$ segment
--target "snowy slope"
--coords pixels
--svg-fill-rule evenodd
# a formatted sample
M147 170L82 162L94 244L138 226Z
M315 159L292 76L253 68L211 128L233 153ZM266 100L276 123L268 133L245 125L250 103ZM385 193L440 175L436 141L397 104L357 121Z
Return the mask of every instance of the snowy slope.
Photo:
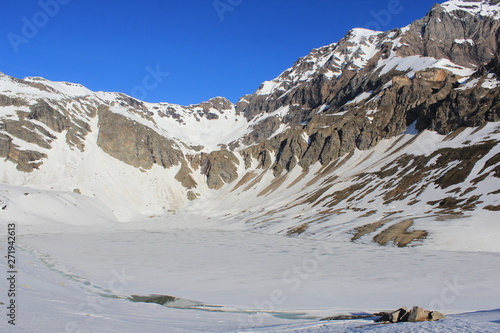
M500 184L499 59L490 32L480 24L497 28L500 10L495 1L450 1L434 7L424 19L386 33L354 28L339 42L315 49L275 79L264 82L254 94L245 96L235 105L220 96L193 106L143 102L120 93L94 92L78 84L29 77L21 80L0 74L0 223L15 223L18 231L19 290L18 332L385 332L495 332L499 331L498 289ZM370 320L319 321L324 317L340 314L371 313L417 305L449 314L449 319L435 323L376 325ZM152 295L170 296L165 306L131 300L146 300ZM0 229L0 250L5 251L6 228ZM0 331L16 331L4 321L0 321ZM454 27L441 28L441 21ZM0 302L8 304L5 293Z
M200 105L183 106L167 103L147 103L136 100L135 105L140 107L140 113L133 109L132 98L121 93L93 92L79 84L64 82L54 82L38 77L29 77L22 80L16 79L0 73L0 87L3 95L15 98L19 98L32 104L39 99L44 99L51 103L60 103L67 108L71 106L71 100L80 102L84 105L97 106L102 104L110 106L112 112L121 114L129 118L153 129L164 136L174 139L179 142L179 147L192 146L203 146L203 151L212 151L217 149L219 145L229 143L237 139L245 130L247 123L244 117L236 114L234 106L228 100L218 97L207 102L205 108ZM10 111L3 109L0 114L5 115ZM75 109L72 113L76 116L79 111ZM210 101L214 102L212 107Z
M373 175L407 154L426 156L439 149L470 147L489 139L499 140L495 122L481 129L470 128L452 139L429 132L401 134L382 140L377 146L342 156L328 164L316 162L306 168L297 167L278 177L275 169L260 166L257 155L248 160L249 150L256 147L248 143L233 146L235 178L216 191L207 184L207 165L203 153L216 151L256 131L265 132L258 126L271 120L275 122L266 139L275 150L265 146L259 154L265 152L275 161L282 153L276 147L293 140L287 136L297 130L296 125L287 123L287 117L305 106L278 102L321 77L328 81L340 80L350 72L361 72L370 69L369 75L389 80L367 92L363 87L339 100L335 97L325 97L314 111L326 118L350 120L364 105L369 123L376 123L381 113L376 104L394 84L388 75L395 71L413 79L417 72L439 67L460 77L461 86L453 89L462 93L480 87L495 92L500 82L493 72L485 78L468 79L478 67L465 68L448 60L418 55L405 56L398 51L406 46L401 41L413 31L407 27L383 33L354 28L339 42L314 50L274 80L264 83L253 97L277 101L274 109L266 109L250 119L228 101L219 97L198 105L182 106L165 103L144 103L119 93L93 92L78 84L49 81L39 77L21 80L0 74L0 94L12 99L0 106L0 114L5 121L18 120L20 128L12 133L0 125L0 135L6 135L21 152L35 151L45 155L40 157L40 164L30 172L21 172L11 158L1 161L0 179L2 183L46 190L78 192L87 197L95 197L107 206L120 221L131 221L137 217L156 216L179 210L222 216L231 223L231 216L248 226L276 233L286 234L295 227L306 224L308 228L302 236L331 237L339 232L351 232L365 222L380 220L391 212L395 212L388 227L410 216L427 231L438 230L436 225L424 221L443 215L432 201L447 198L449 189L435 187L433 177L445 175L451 168L439 167L418 184L426 190L389 203L384 199L396 178L406 176L402 173L391 179L375 179ZM100 128L96 110L102 106L175 142L175 148L183 154L181 162L165 168L155 164L149 169L138 168L112 157L97 144ZM469 177L456 185L471 190L462 195L463 200L481 196L470 216L488 220L495 212L484 208L498 206L497 177L491 177L475 182L486 163L499 152L495 146L477 163ZM58 131L46 120L29 120L34 127L25 132L27 115L42 100L80 130L75 137L69 137L72 128ZM492 16L497 5L451 1L440 6L450 12L464 10L473 15ZM358 200L355 192L336 203L336 210L328 206L332 196L355 185L363 173L372 174L371 183L357 192L369 192ZM306 121L300 125L299 145L307 146L317 134L315 128ZM181 171L189 174L196 186L189 188L175 180ZM189 190L197 194L198 199L192 202L187 199ZM386 44L394 46L382 57L380 53ZM46 142L40 142L26 134L39 134ZM267 210L264 224L259 219L261 209ZM324 127L342 126L329 120ZM310 192L318 193L317 199L307 198ZM494 245L477 242L478 248ZM436 233L430 232L427 241L431 241ZM464 213L462 222L470 217ZM340 101L341 106L329 106ZM220 175L230 172L224 168ZM373 211L368 217L358 218Z

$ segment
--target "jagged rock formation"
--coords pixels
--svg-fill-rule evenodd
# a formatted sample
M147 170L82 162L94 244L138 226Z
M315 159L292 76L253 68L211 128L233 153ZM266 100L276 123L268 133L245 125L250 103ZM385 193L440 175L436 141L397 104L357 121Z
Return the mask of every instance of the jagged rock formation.
M403 211L391 208L397 203L421 208L422 215L458 215L481 208L485 196L498 197L498 192L485 192L487 181L498 177L498 130L487 126L500 120L500 60L499 43L500 7L497 1L466 1L453 0L433 7L425 17L403 28L384 32L354 29L337 43L315 49L274 80L264 82L254 94L243 96L236 105L220 96L197 105L183 106L166 103L146 103L119 93L92 92L78 84L52 82L39 78L16 79L0 73L0 155L4 160L1 165L0 181L17 183L38 182L55 186L48 164L64 165L67 179L77 179L86 160L113 158L113 166L93 172L101 179L121 179L113 174L117 168L129 176L137 170L147 178L141 183L145 192L154 191L158 213L201 202L206 194L231 192L232 196L220 202L221 207L249 193L252 198L268 198L272 195L284 195L279 208L262 215L247 201L252 214L247 219L248 224L264 228L283 221L282 214L300 209L302 215L295 223L277 231L291 236L325 232L320 224L344 214L358 214L359 220L346 230L352 241L362 241L368 238L377 243L404 246L424 240L429 234L425 229L411 229L416 220L405 218ZM78 188L83 195L109 195L108 187L95 194L103 183L86 174L81 183L59 185L62 190ZM499 199L491 199L484 209L496 211ZM482 135L481 139L464 139L461 133ZM446 137L432 141L430 131ZM431 199L426 197L431 189L438 189ZM140 201L136 193L130 193L131 201ZM154 205L141 200L140 207Z

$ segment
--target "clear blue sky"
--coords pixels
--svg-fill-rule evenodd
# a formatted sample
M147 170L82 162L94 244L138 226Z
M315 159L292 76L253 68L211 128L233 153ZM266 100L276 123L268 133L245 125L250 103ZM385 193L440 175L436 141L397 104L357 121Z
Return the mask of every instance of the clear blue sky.
M253 93L263 81L273 79L312 49L338 41L350 28L361 27L383 30L404 26L424 16L436 1L432 0L355 0L349 1L321 0L101 0L19 0L2 2L2 19L0 25L0 71L15 77L41 76L51 80L80 83L95 91L119 91L152 102L167 102L185 105L197 103L216 96L223 96L235 102L244 94Z

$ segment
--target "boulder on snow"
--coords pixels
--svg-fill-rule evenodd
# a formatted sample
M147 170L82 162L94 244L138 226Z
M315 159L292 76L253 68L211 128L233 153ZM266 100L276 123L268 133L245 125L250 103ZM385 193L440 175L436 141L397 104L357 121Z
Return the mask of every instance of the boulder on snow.
M408 321L411 322L425 321L428 320L430 313L430 311L429 311L417 306L414 306L412 310L410 310L408 318Z
M446 319L445 315L438 311L431 311L429 315L430 317L431 318L427 320L435 321L443 319Z
M437 311L430 311L420 307L415 306L408 312L405 306L395 311L379 313L380 318L375 320L376 322L383 323L411 322L428 321L434 321L447 318L443 314Z
M381 317L380 318L376 320L376 322L387 323L395 323L403 321L407 321L408 316L408 312L406 307L403 307L399 309L391 312L386 312L380 313Z

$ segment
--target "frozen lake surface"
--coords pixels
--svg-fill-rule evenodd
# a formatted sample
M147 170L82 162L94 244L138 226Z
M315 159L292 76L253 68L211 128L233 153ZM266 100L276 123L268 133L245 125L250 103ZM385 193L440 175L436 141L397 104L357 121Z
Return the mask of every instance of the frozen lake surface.
M239 230L225 231L214 229L176 229L153 223L138 224L133 223L103 227L86 227L64 226L43 232L27 233L20 236L19 246L28 258L19 264L27 273L37 265L45 266L60 285L70 285L95 298L96 306L86 306L90 315L99 317L106 313L108 302L119 302L121 307L140 309L139 313L153 307L156 313L163 313L167 322L173 311L189 318L215 315L230 323L231 329L241 329L269 324L280 324L293 320L315 320L335 314L372 312L416 305L451 313L498 308L499 291L498 282L499 253L434 251L419 247L401 248L279 236ZM162 307L156 304L134 303L128 300L131 296L168 295L178 299L165 304L173 308ZM25 283L28 294L34 292L34 286ZM76 304L65 311L81 311Z

